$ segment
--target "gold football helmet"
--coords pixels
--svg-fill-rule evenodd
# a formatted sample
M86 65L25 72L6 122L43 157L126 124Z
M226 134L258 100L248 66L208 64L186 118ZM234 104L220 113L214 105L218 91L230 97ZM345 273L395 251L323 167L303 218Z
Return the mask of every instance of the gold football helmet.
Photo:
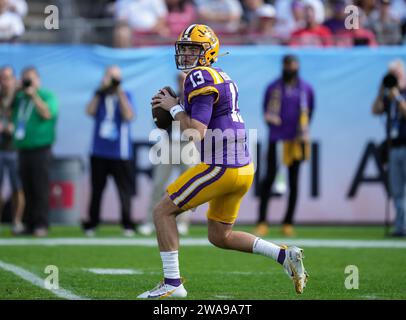
M198 24L193 24L186 28L180 35L175 44L175 48L176 52L175 57L176 65L179 70L188 70L198 66L208 66L217 61L219 50L219 40L212 29L206 25Z

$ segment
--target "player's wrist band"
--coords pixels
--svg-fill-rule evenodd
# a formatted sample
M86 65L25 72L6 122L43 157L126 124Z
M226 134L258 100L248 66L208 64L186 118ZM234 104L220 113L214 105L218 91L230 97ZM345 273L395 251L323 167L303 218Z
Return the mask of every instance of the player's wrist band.
M176 114L180 112L183 112L184 111L183 107L179 104L174 106L170 109L170 113L173 119L175 119Z

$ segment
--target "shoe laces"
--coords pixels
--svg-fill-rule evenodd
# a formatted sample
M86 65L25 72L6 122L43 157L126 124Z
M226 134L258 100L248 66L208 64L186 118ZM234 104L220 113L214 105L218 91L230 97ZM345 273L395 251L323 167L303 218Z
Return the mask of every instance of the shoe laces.
M161 288L165 285L164 280L163 278L152 290L149 291L153 292L151 291L155 291Z

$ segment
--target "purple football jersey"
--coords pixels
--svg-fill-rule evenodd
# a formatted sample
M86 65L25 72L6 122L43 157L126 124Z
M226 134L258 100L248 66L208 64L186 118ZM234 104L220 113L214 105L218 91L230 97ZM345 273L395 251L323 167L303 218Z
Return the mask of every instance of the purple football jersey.
M247 142L247 136L244 123L238 107L238 90L236 85L225 72L218 68L206 67L197 67L188 73L184 83L185 111L190 117L207 125L208 130L203 140L196 146L201 155L201 161L210 164L231 167L241 167L250 163L250 157Z
M313 111L315 102L313 89L310 84L301 79L300 78L296 86L290 88L285 86L282 80L280 78L272 82L267 88L263 104L263 108L264 114L268 109L270 100L275 96L277 96L278 103L280 104L280 108L279 115L282 121L282 124L278 126L274 125L269 125L270 130L269 137L269 141L292 140L297 136L298 132L299 120L301 109L306 108L311 115Z

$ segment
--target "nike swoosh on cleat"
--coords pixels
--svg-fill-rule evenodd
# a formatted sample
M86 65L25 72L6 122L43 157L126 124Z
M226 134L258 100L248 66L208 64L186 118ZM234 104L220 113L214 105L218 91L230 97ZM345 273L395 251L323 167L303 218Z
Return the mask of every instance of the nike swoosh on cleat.
M177 288L176 288L172 290L171 290L164 294L165 295L160 296L160 299L163 299L169 296L176 291Z
M160 298L162 299L173 293L173 292L177 289L173 290L161 295L148 295L147 299L148 298Z

